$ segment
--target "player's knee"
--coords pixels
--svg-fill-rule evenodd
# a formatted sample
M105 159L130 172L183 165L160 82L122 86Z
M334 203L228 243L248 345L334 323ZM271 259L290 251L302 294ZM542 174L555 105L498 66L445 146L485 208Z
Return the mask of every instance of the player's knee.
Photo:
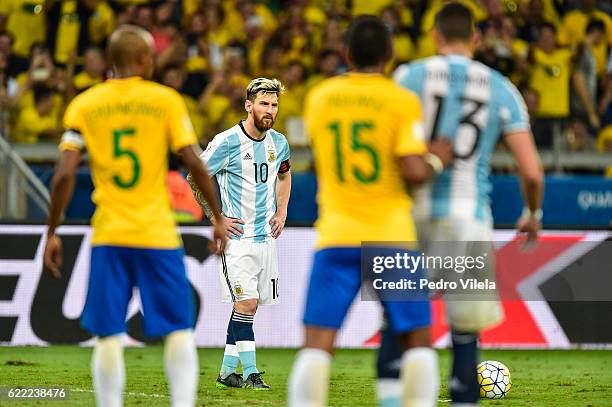
M112 335L114 336L100 337L98 338L95 345L94 357L98 362L99 368L103 371L111 373L122 369L123 351L122 343L120 335Z
M309 326L307 326L305 333L305 341L304 348L309 348L322 350L332 355L334 354L334 344L337 330L332 329Z
M258 303L257 299L249 299L241 301L235 303L234 306L235 310L240 313L250 315L254 315L256 312L258 307Z
M165 339L165 345L181 344L181 345L185 344L189 344L194 341L193 334L193 330L189 329L180 330L174 331L167 335Z
M424 328L419 328L404 334L400 335L401 342L404 346L405 351L407 349L419 347L431 347L431 336L429 327Z

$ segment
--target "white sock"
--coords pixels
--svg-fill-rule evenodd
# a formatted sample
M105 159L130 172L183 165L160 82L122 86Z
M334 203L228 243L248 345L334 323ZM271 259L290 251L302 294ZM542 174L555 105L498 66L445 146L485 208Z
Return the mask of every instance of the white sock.
M319 349L305 348L298 352L292 370L289 381L288 407L322 407L327 405L327 399L329 379L331 363L331 355L327 352Z
M403 390L403 405L406 407L429 407L436 406L439 389L439 372L436 352L432 349L427 347L419 347L409 349L402 355L401 368L401 379Z
M400 379L390 378L379 378L377 381L377 395L380 407L400 407L402 398L402 388Z
M199 372L198 357L192 330L187 329L173 332L166 336L164 350L164 360L165 368L169 383L172 407L193 407L196 400Z
M123 353L121 337L118 335L102 338L98 338L94 346L92 361L92 372L96 403L100 407L118 407L122 406L123 398L123 391L125 383L125 373Z

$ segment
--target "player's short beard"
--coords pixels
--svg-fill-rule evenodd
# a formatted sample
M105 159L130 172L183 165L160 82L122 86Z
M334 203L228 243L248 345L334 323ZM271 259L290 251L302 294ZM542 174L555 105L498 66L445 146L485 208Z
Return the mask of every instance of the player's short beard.
M264 132L268 130L273 127L275 120L273 116L266 114L261 115L259 118L255 112L253 112L254 125L260 132ZM267 118L270 120L266 121L263 120Z

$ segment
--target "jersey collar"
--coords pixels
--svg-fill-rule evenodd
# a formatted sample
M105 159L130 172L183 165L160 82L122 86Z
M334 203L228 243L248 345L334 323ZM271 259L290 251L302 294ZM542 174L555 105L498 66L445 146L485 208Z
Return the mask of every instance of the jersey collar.
M354 71L350 71L343 74L347 77L356 78L370 78L374 77L377 78L383 78L385 77L382 73L378 72L364 72Z
M243 133L250 139L255 142L260 142L264 141L268 133L268 131L265 132L263 137L260 139L256 139L249 135L243 125L243 122L241 121L240 120L239 125Z
M131 77L121 78L111 78L107 80L114 83L126 83L135 82L143 80L143 78L139 76L129 76Z

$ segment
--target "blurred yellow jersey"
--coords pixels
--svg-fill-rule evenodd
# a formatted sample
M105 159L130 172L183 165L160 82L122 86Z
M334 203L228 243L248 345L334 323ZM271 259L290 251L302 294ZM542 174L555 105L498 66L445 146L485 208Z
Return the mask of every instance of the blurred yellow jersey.
M312 144L318 182L318 194L319 216L316 225L319 234L317 247L359 246L362 241L416 241L413 222L410 215L411 203L397 159L402 156L426 154L427 148L423 138L422 111L417 96L400 87L383 75L351 73L324 81L312 88L305 101L305 125Z
M146 248L178 248L181 244L177 231L167 186L168 158L169 150L176 151L197 141L182 97L173 89L135 77L132 78L111 80L93 87L76 97L67 108L64 119L65 133L60 144L60 150L77 150L87 148L94 186L93 201L98 206L92 220L93 232L92 245L113 245Z

